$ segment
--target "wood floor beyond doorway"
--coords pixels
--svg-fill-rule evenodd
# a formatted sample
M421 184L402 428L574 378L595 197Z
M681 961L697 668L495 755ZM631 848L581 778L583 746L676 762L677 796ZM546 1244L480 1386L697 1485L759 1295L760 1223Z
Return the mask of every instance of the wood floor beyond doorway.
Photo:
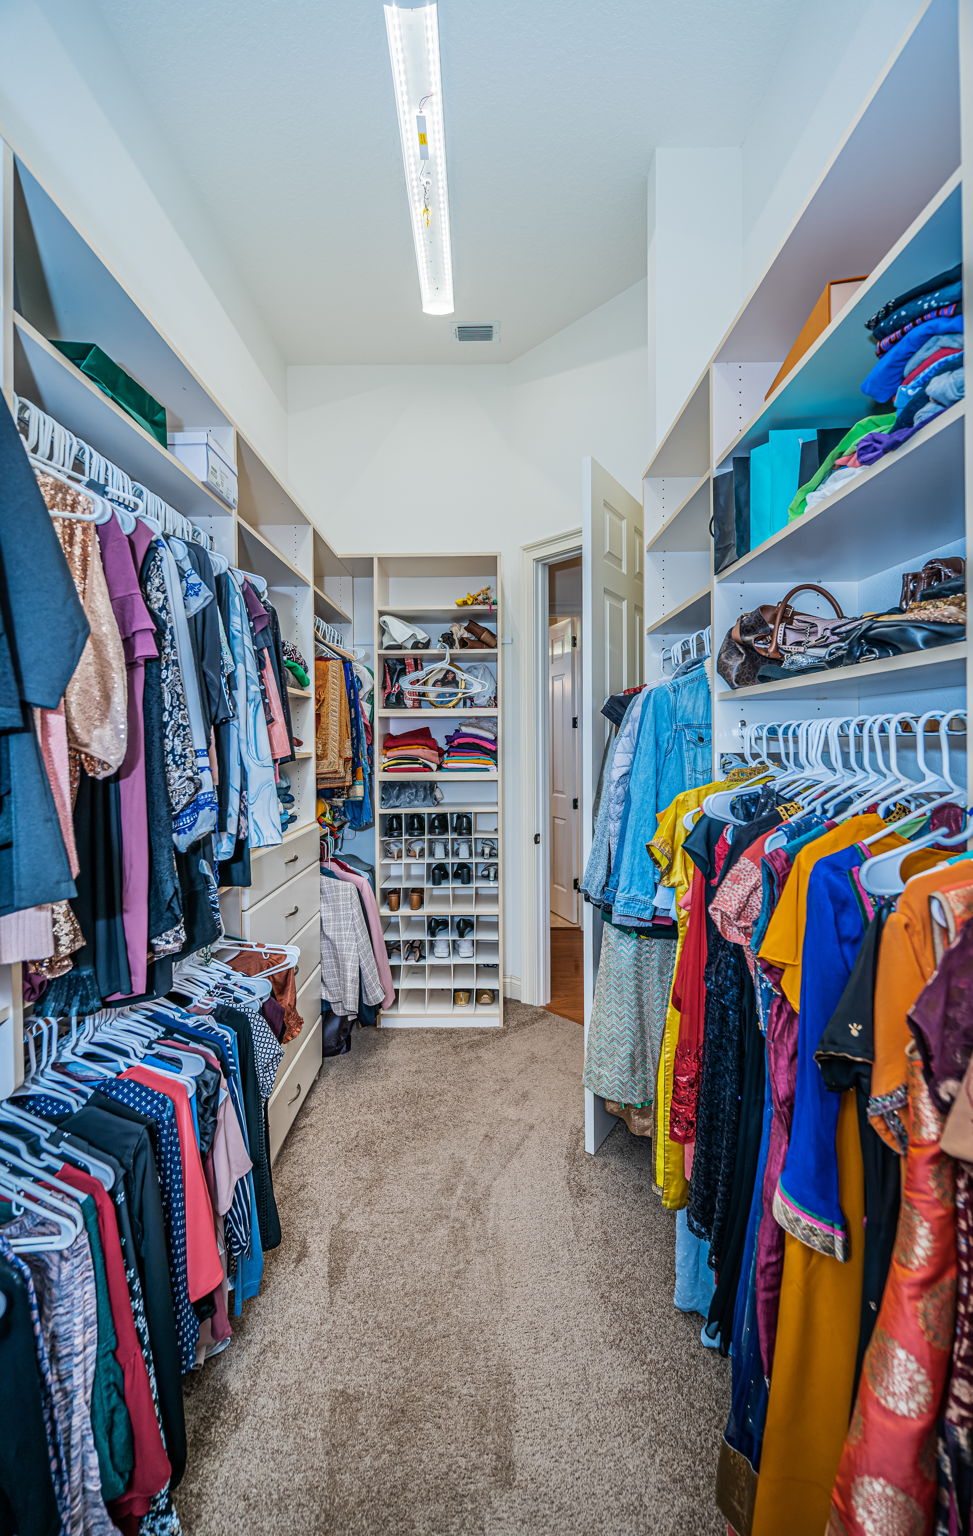
M550 932L551 948L551 997L547 1010L580 1024L584 1023L583 984L583 934L579 927L552 927Z

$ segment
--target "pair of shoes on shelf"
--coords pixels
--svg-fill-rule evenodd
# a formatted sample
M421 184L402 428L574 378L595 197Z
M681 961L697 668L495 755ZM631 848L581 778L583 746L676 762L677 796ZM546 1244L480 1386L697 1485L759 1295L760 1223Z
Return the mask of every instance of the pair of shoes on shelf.
M400 910L403 892L398 889L392 889L387 892L386 901L387 909L394 913ZM409 908L414 911L422 909L424 898L424 891L420 888L412 888L409 893Z
M486 859L497 859L498 846L496 841L488 839L481 839L478 844L478 857Z
M436 887L450 883L450 869L445 863L435 863L429 873L429 883ZM471 866L466 863L455 864L452 873L452 882L462 885L471 885L473 877Z
M480 866L478 873L478 879L482 882L494 884L498 884L498 866L495 864L487 865L485 864Z
M407 942L404 954L404 961L406 964L415 963L422 963L425 959L425 946L421 941L416 939Z

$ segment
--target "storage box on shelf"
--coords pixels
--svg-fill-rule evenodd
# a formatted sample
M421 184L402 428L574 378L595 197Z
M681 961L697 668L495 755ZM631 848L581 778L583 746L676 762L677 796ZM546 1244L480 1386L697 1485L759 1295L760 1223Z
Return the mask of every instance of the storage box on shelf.
M443 798L437 806L380 810L376 832L376 868L379 872L379 900L397 995L396 1006L382 1015L385 1026L497 1026L502 1020L502 774L437 772L409 774L377 773L377 796L394 783L435 783ZM499 594L499 558L494 555L381 557L375 561L376 751L380 763L384 736L426 726L441 746L462 721L488 720L497 727L500 762L501 640L499 610L489 605L456 606L456 598L488 586ZM498 635L496 649L453 651L457 666L484 666L496 701L487 707L407 708L385 705L383 691L384 660L412 656L426 667L445 655L439 638L449 625L473 619ZM430 648L414 651L388 645L379 620L384 613L420 627L431 636ZM399 909L390 912L387 899L392 891L399 892ZM411 891L420 893L421 907L410 908ZM477 993L490 992L490 1001L477 1002ZM419 944L419 952L409 959L409 944ZM440 925L436 935L429 932L430 919ZM416 817L411 834L407 829L409 816Z

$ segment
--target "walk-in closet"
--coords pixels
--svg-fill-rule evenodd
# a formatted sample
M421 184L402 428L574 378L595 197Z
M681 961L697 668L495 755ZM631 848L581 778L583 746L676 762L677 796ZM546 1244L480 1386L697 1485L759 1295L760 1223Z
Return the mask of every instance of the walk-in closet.
M968 0L629 0L465 7L456 0L366 0L353 7L7 0L0 8L0 1536L587 1536L973 1536L973 882L967 585L973 446L965 399L966 292L973 277L973 11Z

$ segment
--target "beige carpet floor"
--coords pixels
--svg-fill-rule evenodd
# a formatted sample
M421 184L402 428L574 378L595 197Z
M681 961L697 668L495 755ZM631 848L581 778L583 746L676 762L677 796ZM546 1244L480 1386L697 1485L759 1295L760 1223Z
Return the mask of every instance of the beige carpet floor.
M727 1363L698 1344L699 1319L673 1310L673 1221L650 1188L648 1148L619 1126L595 1159L582 1150L581 1029L543 1010L510 1004L504 1031L360 1031L349 1055L326 1061L276 1166L284 1243L269 1259L263 1292L247 1309L232 1345L189 1383L190 1468L176 1499L187 1536L424 1536L712 1536L725 1531L713 1506L713 1476L729 1391Z

